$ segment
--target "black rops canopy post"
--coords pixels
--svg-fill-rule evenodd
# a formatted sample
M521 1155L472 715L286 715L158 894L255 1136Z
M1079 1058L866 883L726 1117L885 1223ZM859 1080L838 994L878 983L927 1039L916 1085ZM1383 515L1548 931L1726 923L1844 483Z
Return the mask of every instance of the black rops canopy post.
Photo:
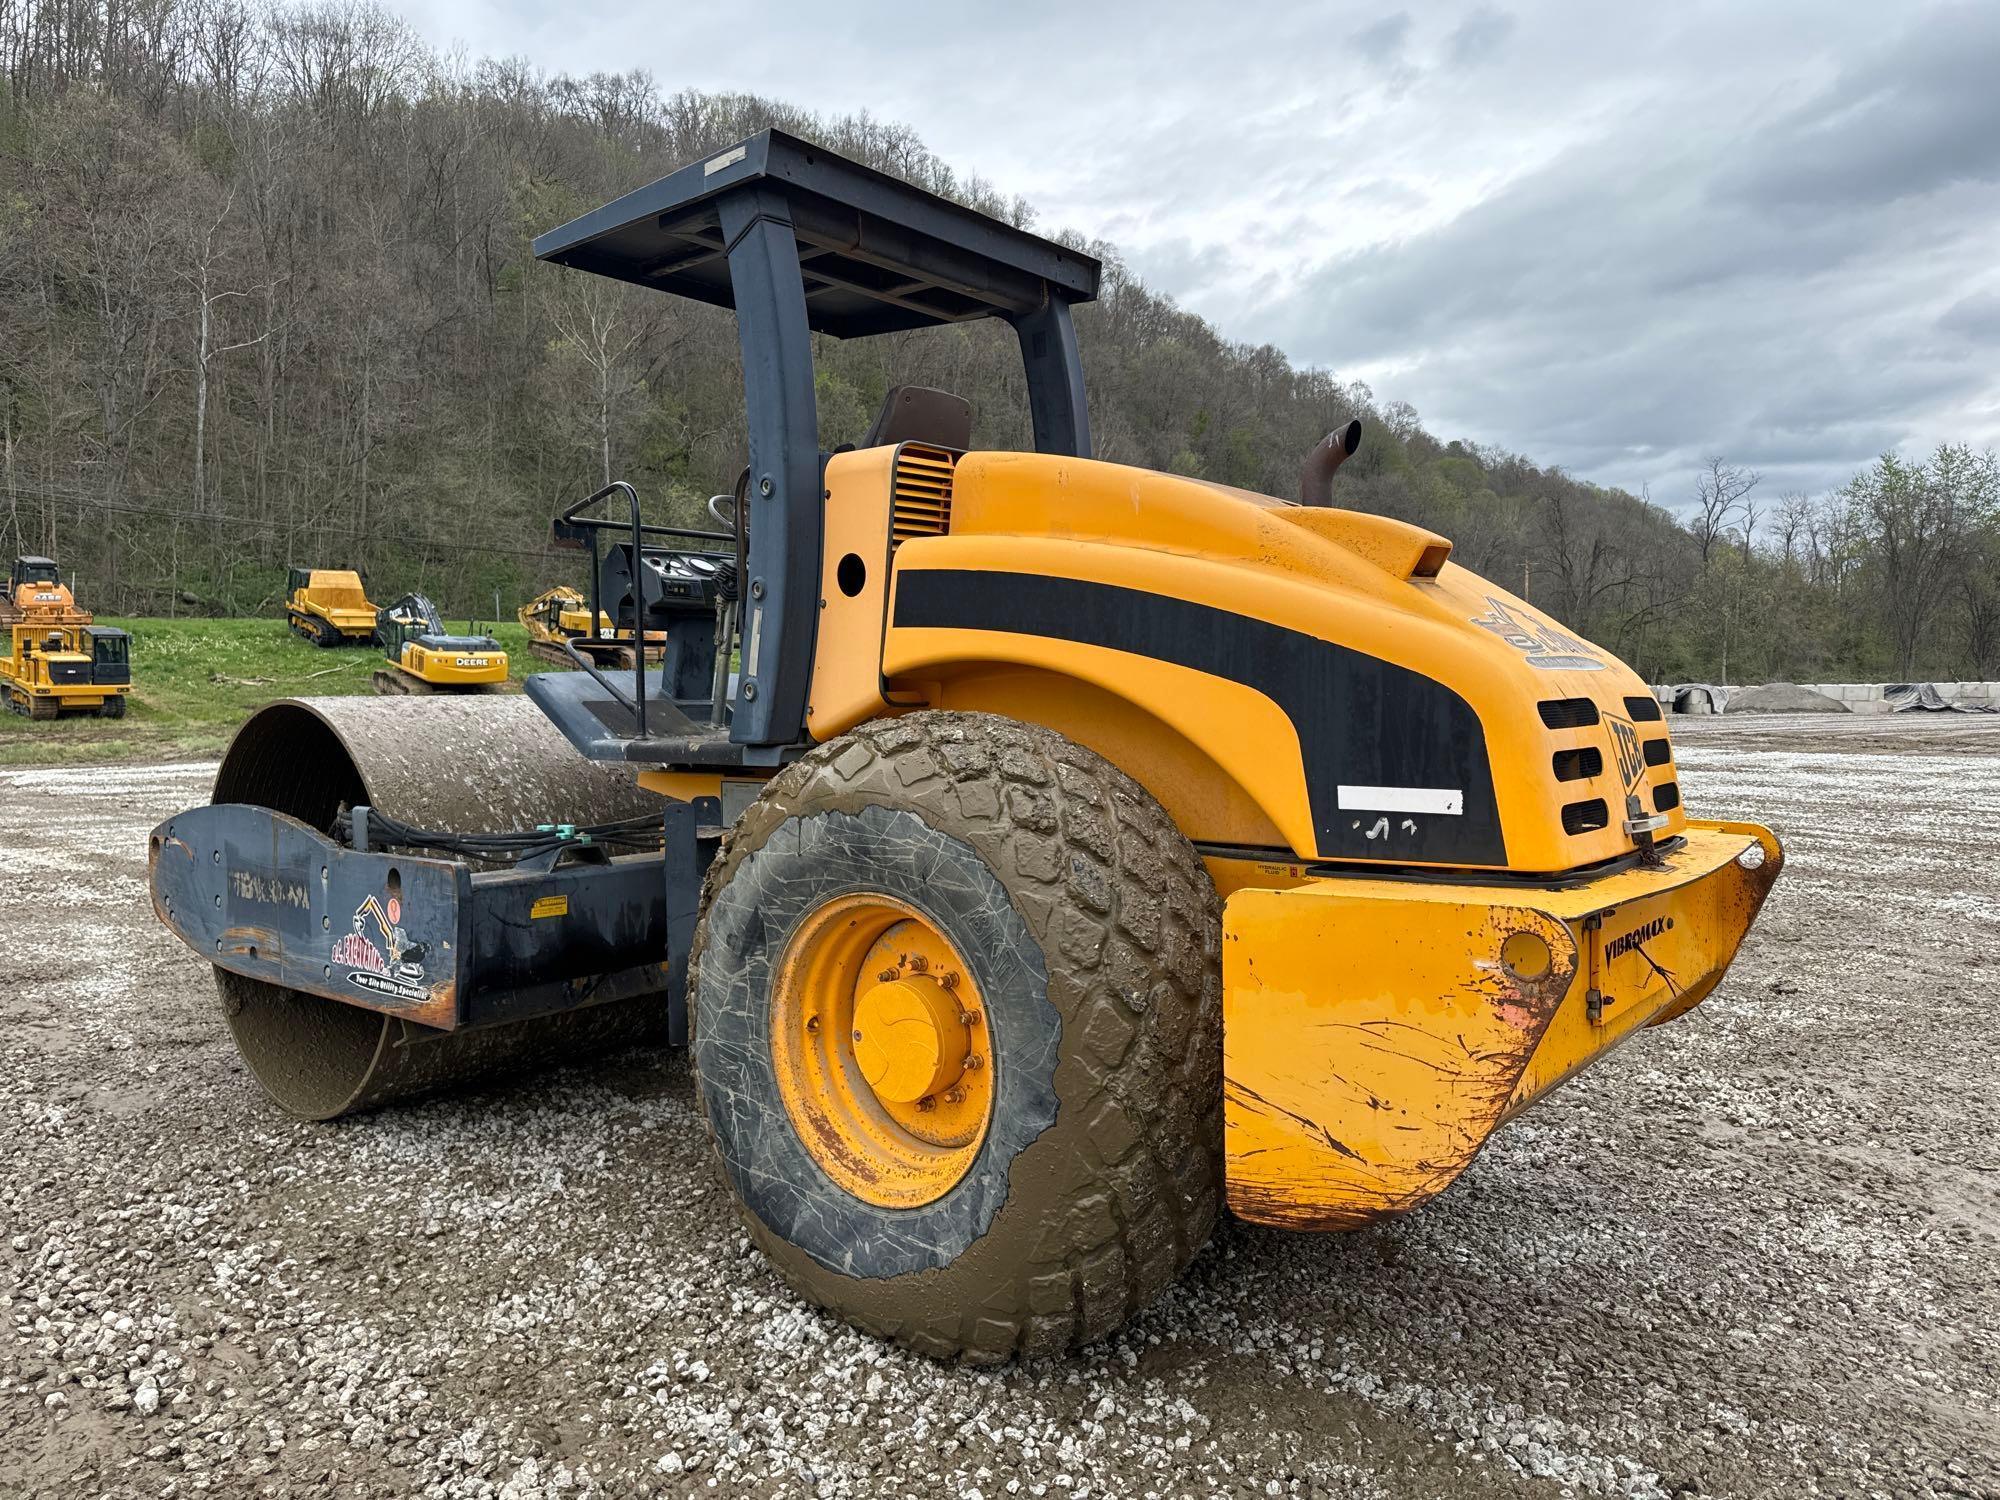
M817 609L823 494L809 332L848 338L990 317L1008 320L1021 342L1037 450L1090 457L1087 406L1069 305L1096 297L1100 265L1089 256L1027 233L777 131L765 131L537 238L537 258L736 309L741 344L750 445L749 536L742 660L730 738L742 744L785 745L802 737Z

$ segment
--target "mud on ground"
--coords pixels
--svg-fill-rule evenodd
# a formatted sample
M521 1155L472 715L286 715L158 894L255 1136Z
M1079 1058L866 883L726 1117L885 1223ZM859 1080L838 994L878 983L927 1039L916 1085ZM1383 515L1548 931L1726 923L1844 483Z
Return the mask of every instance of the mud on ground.
M207 970L154 924L142 892L145 831L204 792L204 767L128 767L0 774L0 1495L1034 1495L2000 1495L2000 1029L1993 1006L2000 969L2000 720L1682 720L1682 776L1695 811L1768 820L1788 841L1791 865L1723 990L1682 1024L1641 1038L1510 1126L1445 1198L1403 1222L1317 1239L1225 1226L1178 1290L1116 1338L1062 1363L988 1371L951 1369L886 1349L793 1302L749 1246L712 1173L683 1061L645 1053L327 1127L293 1123L266 1106L225 1043Z

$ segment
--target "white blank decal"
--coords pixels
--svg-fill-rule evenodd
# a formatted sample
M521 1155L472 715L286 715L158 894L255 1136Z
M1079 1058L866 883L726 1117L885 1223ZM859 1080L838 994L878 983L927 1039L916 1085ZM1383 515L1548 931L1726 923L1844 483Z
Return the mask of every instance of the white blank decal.
M1410 787L1339 785L1338 791L1339 806L1344 810L1402 813L1422 813L1455 816L1463 814L1463 792L1457 789Z
M704 166L704 177L711 175L744 159L746 155L746 148L741 145L708 161Z

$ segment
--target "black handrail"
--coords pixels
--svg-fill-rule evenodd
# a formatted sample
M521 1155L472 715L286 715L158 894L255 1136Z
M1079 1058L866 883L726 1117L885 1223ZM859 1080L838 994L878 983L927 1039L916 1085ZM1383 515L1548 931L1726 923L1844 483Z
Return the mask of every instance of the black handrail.
M599 635L599 622L604 618L600 602L598 532L610 529L625 529L630 536L632 580L635 591L640 591L638 570L643 564L643 540L646 536L685 537L741 544L731 533L643 523L639 493L629 482L616 480L564 510L556 523L587 530L590 537L590 634L584 639L590 644L618 645L615 620L610 637ZM635 606L632 636L634 683L632 696L627 696L567 638L562 643L563 652L634 714L637 738L647 737L645 682L648 632L642 610ZM607 517L584 517L579 513L622 490L629 501L629 524Z

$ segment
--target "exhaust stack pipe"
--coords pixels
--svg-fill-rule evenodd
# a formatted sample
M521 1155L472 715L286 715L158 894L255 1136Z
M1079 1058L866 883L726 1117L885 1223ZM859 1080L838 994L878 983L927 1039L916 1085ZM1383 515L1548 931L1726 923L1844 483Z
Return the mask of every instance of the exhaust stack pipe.
M1301 470L1299 499L1301 504L1310 507L1326 507L1331 505L1332 480L1337 469L1358 450L1362 428L1358 419L1351 419L1348 423L1333 430L1309 452Z

